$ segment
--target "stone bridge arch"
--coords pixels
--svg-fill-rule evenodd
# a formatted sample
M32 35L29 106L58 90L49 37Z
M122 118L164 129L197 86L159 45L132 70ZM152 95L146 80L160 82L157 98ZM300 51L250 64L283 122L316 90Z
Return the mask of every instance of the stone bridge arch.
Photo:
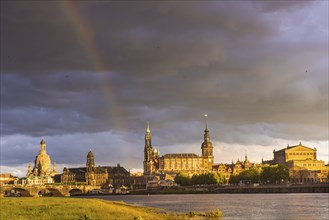
M9 187L11 188L7 188L3 190L3 194L5 195L6 193L14 190L17 194L17 195L20 194L19 196L27 197L31 197L32 196L29 190L27 189L26 189L19 187Z
M38 197L40 191L44 191L46 190L50 192L51 192L52 196L56 197L57 196L61 197L62 196L70 196L70 194L83 193L88 193L89 190L97 189L101 188L97 186L88 186L84 185L82 186L62 185L56 186L48 185L50 186L45 185L43 186L37 185L35 186L0 186L0 196L2 197L4 196L6 191L10 190L14 190L20 193L22 195L20 196L29 197Z
M45 187L47 188L42 188L40 191L43 189L43 190L47 190L53 194L50 196L59 197L65 196L65 191L64 193L60 191L62 190L60 190L55 188L49 187Z
M78 194L82 194L83 192L83 190L78 188L74 188L70 190L69 193L71 195Z

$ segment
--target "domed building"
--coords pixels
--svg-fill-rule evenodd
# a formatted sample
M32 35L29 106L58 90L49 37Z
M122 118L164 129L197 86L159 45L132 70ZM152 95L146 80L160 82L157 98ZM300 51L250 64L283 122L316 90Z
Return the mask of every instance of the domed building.
M26 183L29 184L37 184L52 183L53 181L52 177L56 175L58 173L57 170L57 166L55 161L51 170L51 160L49 155L47 154L46 149L46 143L43 137L40 143L40 147L39 154L36 156L33 168L31 163L29 164L28 169L26 176Z

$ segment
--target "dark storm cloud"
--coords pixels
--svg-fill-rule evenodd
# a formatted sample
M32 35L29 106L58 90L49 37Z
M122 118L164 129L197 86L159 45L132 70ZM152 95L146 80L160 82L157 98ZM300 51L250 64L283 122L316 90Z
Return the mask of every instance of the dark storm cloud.
M4 16L2 29L6 36L2 38L6 45L2 51L1 57L9 72L24 68L26 73L42 73L56 70L71 69L85 70L93 68L88 56L91 51L85 51L85 38L89 39L100 54L103 60L111 70L122 71L129 73L138 71L142 74L153 74L159 71L169 74L183 68L193 65L206 65L224 58L226 39L249 35L262 37L272 31L262 20L251 14L253 9L246 4L238 5L212 3L204 4L196 2L182 5L177 3L133 3L103 2L96 4L91 3L67 6L54 2L50 3L30 2L29 4L19 3L8 3L2 8ZM83 19L73 21L69 7L75 8ZM80 32L76 30L79 25L83 26L88 32ZM237 13L242 10L251 13Z
M115 139L106 141L106 134L101 134L95 143L101 151L114 150L114 140L132 149L142 146L145 122L150 120L155 144L175 153L174 145L183 144L190 145L202 141L203 123L202 114L208 113L213 140L232 144L273 146L273 139L310 140L328 140L328 3L307 1L237 1L145 2L45 2L1 2L1 133L8 138L15 135L40 136L54 136L62 146L52 153L66 161L82 162L67 156L64 140L72 140L71 150L78 151L81 147L77 141L90 144L91 135L110 131L115 133ZM17 163L11 160L26 160L25 154L10 154L8 141L0 147L6 147L7 163ZM129 136L131 140L120 142L122 136ZM115 151L124 156L122 148ZM107 160L100 154L100 161ZM63 138L65 134L73 136Z

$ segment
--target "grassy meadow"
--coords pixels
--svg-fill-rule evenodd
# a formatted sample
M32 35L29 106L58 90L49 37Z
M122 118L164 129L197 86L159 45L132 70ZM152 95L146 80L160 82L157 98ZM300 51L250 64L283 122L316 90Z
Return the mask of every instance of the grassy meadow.
M180 213L165 213L158 209L134 206L119 202L114 202L97 199L74 198L46 197L35 198L31 197L24 197L22 198L0 198L0 219L3 220L43 219L43 220L52 219L65 220L63 219L86 220L109 220L114 219L121 220L169 220L176 219L174 220L189 219L220 219L221 212L218 210L206 213L193 213L193 212L184 214Z

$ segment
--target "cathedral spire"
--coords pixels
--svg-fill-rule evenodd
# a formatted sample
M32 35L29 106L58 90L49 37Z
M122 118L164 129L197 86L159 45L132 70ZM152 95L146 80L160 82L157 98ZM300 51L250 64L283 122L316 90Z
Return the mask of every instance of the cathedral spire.
M205 119L205 130L208 130L207 120L207 116L209 115L206 114L204 115Z
M205 119L205 129L204 138L204 142L210 142L210 136L208 128L207 119L208 115L206 114L204 115Z
M212 144L210 140L210 136L207 123L207 114L203 115L205 116L205 124L204 137L204 141L201 146L202 152L202 156L209 157L213 157L213 148Z
M150 129L149 122L147 122L147 125L145 137L145 145L146 149L147 147L152 148L151 141L151 133Z
M147 175L151 174L154 172L155 166L154 168L154 164L155 148L153 151L151 140L152 138L149 123L148 121L147 124L145 137L144 156L143 167L144 165L144 174Z
M146 132L149 133L150 133L149 122L148 120L147 123L147 127Z

